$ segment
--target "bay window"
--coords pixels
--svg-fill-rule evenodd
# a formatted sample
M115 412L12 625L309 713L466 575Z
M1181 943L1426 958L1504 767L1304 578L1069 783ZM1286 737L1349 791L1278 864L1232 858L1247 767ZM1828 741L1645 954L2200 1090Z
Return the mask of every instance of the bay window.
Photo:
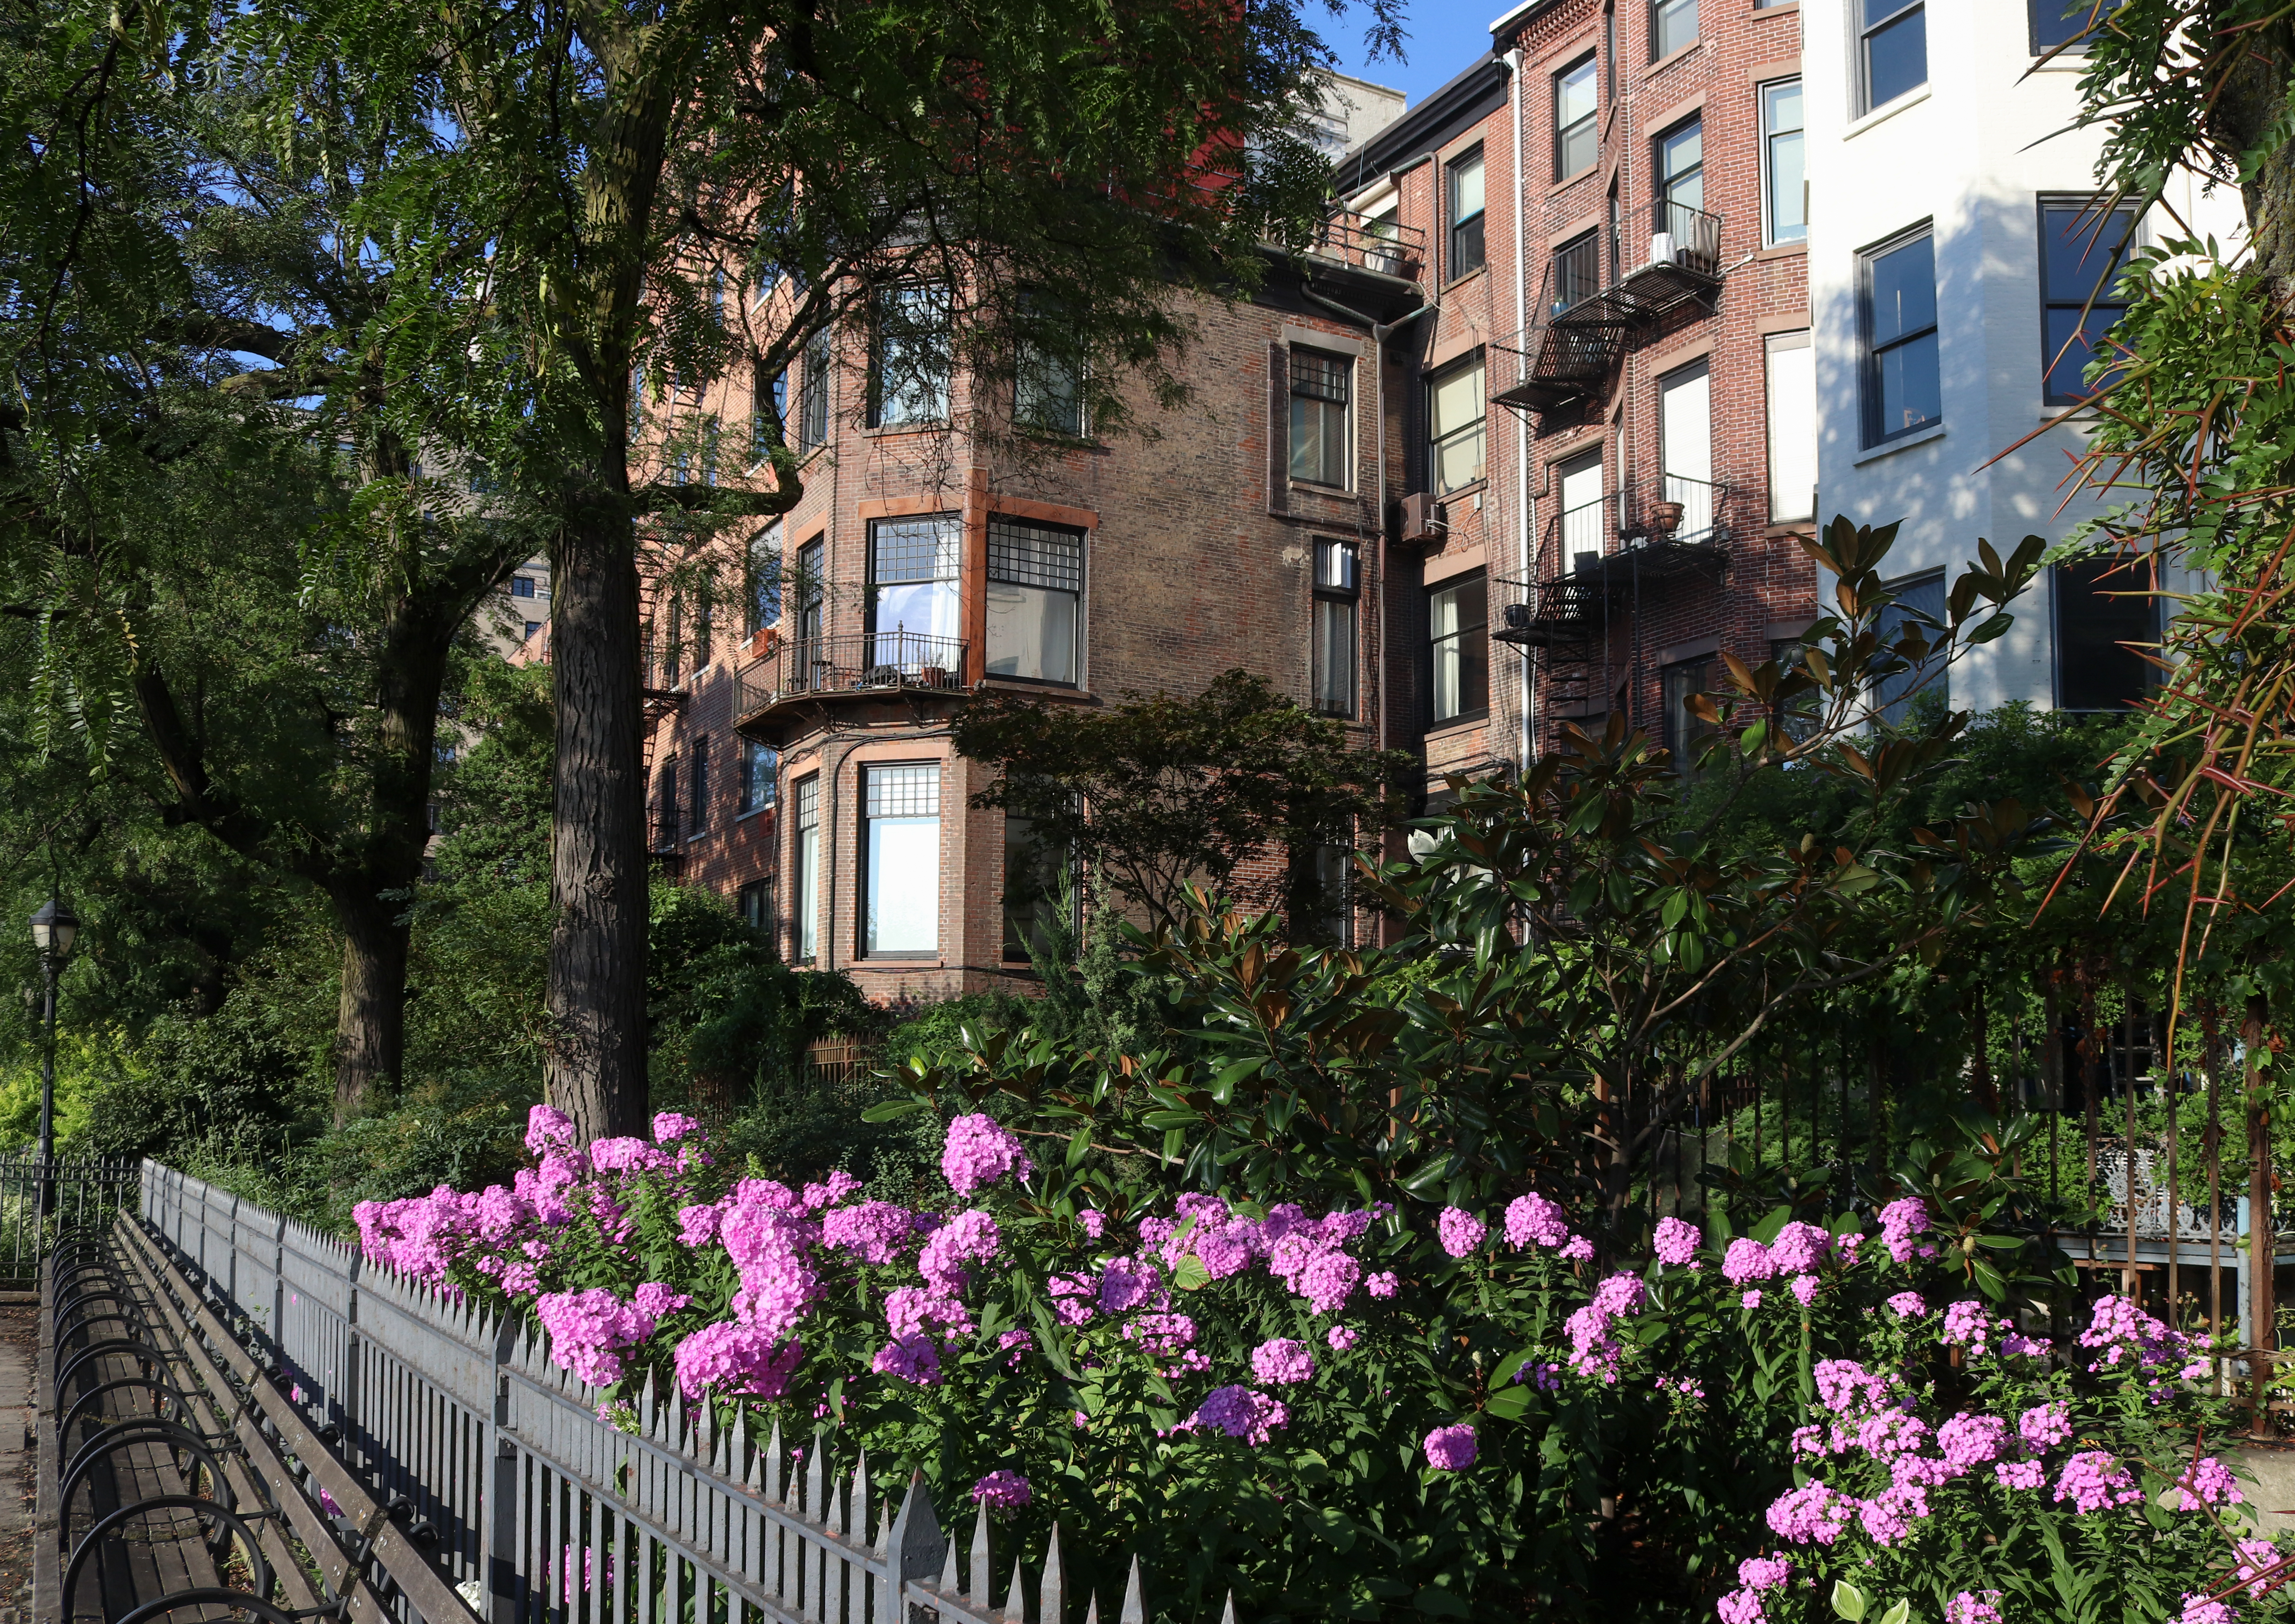
M862 951L868 957L930 957L936 954L940 878L940 766L936 763L864 766L862 853L863 871Z

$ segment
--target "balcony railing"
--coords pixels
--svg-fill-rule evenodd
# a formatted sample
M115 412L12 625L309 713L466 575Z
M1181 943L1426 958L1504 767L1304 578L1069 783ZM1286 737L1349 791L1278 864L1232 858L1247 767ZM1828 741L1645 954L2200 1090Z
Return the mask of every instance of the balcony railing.
M1390 218L1373 218L1341 208L1331 212L1317 229L1305 249L1309 254L1397 277L1414 277L1425 262L1425 232Z
M762 659L740 671L739 714L745 718L795 699L843 696L862 698L908 691L957 693L965 690L968 646L966 641L896 631L889 632L848 634L783 641Z

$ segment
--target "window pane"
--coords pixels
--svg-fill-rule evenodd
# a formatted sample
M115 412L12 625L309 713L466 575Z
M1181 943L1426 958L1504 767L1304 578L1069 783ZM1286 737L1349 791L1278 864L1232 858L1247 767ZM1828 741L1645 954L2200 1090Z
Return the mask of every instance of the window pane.
M1354 710L1356 601L1351 598L1319 597L1313 600L1314 708L1325 714L1351 717Z
M1484 163L1482 156L1477 154L1455 163L1450 169L1451 191L1450 216L1453 221L1462 221L1484 211Z
M1429 597L1429 624L1432 661L1432 691L1433 721L1442 722L1487 706L1487 641L1484 635L1486 592L1485 583L1478 578L1433 592Z
M1582 120L1564 128L1558 142L1557 179L1577 174L1593 166L1598 156L1598 127L1590 115Z
M792 900L795 957L801 962L812 962L816 959L821 870L820 816L820 779L815 774L804 779L794 787L796 808L796 894Z
M1763 101L1768 197L1767 238L1774 244L1807 239L1807 195L1801 86L1797 80L1764 87Z
M1877 358L1880 393L1881 432L1884 437L1942 418L1937 336L1932 332L1889 350Z
M943 420L948 414L949 354L949 304L944 290L913 286L888 290L878 300L878 363L875 382L875 420L880 426Z
M1866 43L1866 86L1867 108L1877 108L1927 83L1924 9L1914 9L1871 34Z
M869 953L929 953L936 950L939 879L939 768L934 765L868 768L865 802L867 886L863 941Z
M1041 953L1054 947L1060 900L1062 869L1058 854L1045 850L1034 838L1031 820L1007 814L1004 836L1003 957L1007 961L1027 961L1032 946Z
M1479 426L1445 441L1436 449L1435 487L1438 493L1448 493L1481 480L1485 475L1485 449L1483 430Z
M2030 15L2032 48L2035 54L2046 53L2078 38L2090 31L2090 19L2095 11L2095 0L2027 0ZM2104 9L2111 10L2110 0Z
M1483 366L1478 362L1436 379L1430 392L1433 432L1438 438L1446 436L1483 417Z
M1698 36L1698 0L1658 0L1654 8L1654 59L1661 59L1694 43Z
M1693 696L1711 690L1709 663L1702 659L1666 666L1661 671L1662 737L1675 771L1686 779L1695 777L1697 744L1710 730L1687 709L1687 701Z
M1871 264L1871 340L1876 347L1883 347L1907 334L1936 326L1933 239L1926 235L1874 258Z
M1590 233L1556 250L1555 273L1555 301L1558 312L1579 304L1599 290L1598 244L1597 235Z
M2076 206L2049 206L2043 208L2043 269L2045 298L2051 301L2086 302L2093 293L2110 299L2118 273L2125 269L2133 240L2134 213L2127 210L2115 211L2109 218L2100 218L2095 211Z
M1816 393L1812 347L1808 332L1772 336L1767 342L1767 395L1770 518L1778 522L1815 517L1817 469Z
M957 583L961 541L961 522L951 515L916 519L873 521L870 527L870 632L878 635L900 632L919 636L952 639L962 635Z
M1597 110L1596 94L1596 61L1591 57L1564 72L1556 80L1556 127L1565 127L1593 116Z
M1338 542L1318 543L1316 585L1319 588L1352 593L1358 588L1357 551L1352 543Z
M986 668L988 673L1071 684L1076 681L1075 641L1078 600L1075 594L992 582L986 586L987 647Z
M2046 392L2049 402L2064 402L2083 398L2108 386L2121 370L2116 367L2095 383L2088 382L2084 374L2105 333L2124 314L2124 306L2098 305L2088 311L2084 322L2079 306L2052 306L2046 311Z
M2150 669L2139 653L2125 645L2154 643L2158 638L2155 600L2144 595L2150 588L2149 573L2107 559L2061 564L2052 573L2055 600L2058 706L2069 710L2095 711L2125 708L2140 699L2147 690Z
M1939 641L1935 628L1942 624L1947 608L1944 578L1940 573L1909 582L1887 583L1888 589L1897 594L1897 600L1882 610L1877 628L1883 644L1892 648L1907 621L1916 622L1932 647ZM1937 649L1929 657L1904 673L1874 684L1874 696L1884 720L1892 725L1902 725L1908 720L1914 691L1944 691L1943 681L1931 677L1942 654Z
M1290 472L1295 478L1332 485L1345 484L1348 429L1347 404L1352 389L1352 359L1301 349L1292 351Z

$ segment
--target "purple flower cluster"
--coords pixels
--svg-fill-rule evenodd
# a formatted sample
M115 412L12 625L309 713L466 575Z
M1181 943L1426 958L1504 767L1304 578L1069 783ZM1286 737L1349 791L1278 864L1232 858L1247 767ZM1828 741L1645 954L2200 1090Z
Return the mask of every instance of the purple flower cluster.
M2197 1460L2178 1480L2177 1487L2183 1491L2183 1507L2190 1510L2198 1505L2214 1506L2241 1504L2244 1498L2230 1468L2215 1457L2205 1457Z
M1261 1343L1251 1355L1254 1371L1259 1381L1272 1385L1295 1384L1311 1380L1316 1369L1311 1350L1304 1342L1291 1339L1277 1338Z
M1433 1429L1425 1436L1424 1447L1429 1465L1437 1471L1458 1472L1468 1470L1476 1461L1479 1448L1477 1435L1472 1424L1461 1423Z
M1946 1624L2003 1624L2003 1615L1998 1604L2002 1593L1997 1589L1980 1592L1961 1591L1947 1604L1945 1611Z
M1893 1260L1899 1264L1907 1263L1923 1249L1917 1237L1929 1230L1932 1220L1924 1201L1916 1196L1907 1196L1889 1204L1881 1210L1882 1244ZM1933 1246L1926 1247L1926 1255L1933 1255Z
M1661 1263L1671 1267L1687 1267L1694 1270L1702 1267L1696 1257L1703 1238L1695 1227L1677 1218L1661 1217L1655 1224L1653 1243L1654 1255Z
M976 1502L996 1511L1014 1510L1030 1504L1033 1498L1033 1491L1027 1478L1009 1470L999 1469L982 1477L973 1487L971 1497Z
M2129 1473L2111 1454L2097 1449L2075 1453L2065 1465L2055 1484L2054 1500L2072 1503L2076 1511L2084 1514L2118 1506L2140 1504L2144 1497Z
M977 1188L1011 1178L1024 1183L1033 1175L1034 1166L1017 1138L984 1114L958 1116L949 1126L943 1146L942 1170L950 1186L959 1197L968 1197Z
M1442 1249L1452 1258L1464 1258L1473 1253L1481 1245L1487 1233L1487 1226L1482 1220L1458 1207L1447 1205L1438 1217L1438 1234Z
M2206 1360L2193 1357L2196 1341L2147 1314L2125 1296L2104 1296L2095 1304L2089 1326L2077 1337L2078 1345L2094 1351L2098 1356L2087 1367L2090 1373L2121 1369L2144 1382L2157 1392L2176 1380L2191 1380L2207 1373Z
M1766 1618L1762 1599L1764 1594L1784 1588L1791 1574L1791 1561L1781 1553L1766 1557L1755 1556L1741 1562L1738 1567L1739 1589L1721 1597L1716 1609L1725 1624L1762 1624Z
M1213 1429L1244 1440L1254 1448L1270 1442L1273 1431L1287 1424L1288 1414L1285 1405L1250 1388L1237 1384L1217 1388L1203 1400L1189 1422L1180 1424L1183 1429Z
M652 1336L657 1317L635 1302L625 1302L608 1289L591 1288L586 1290L543 1294L535 1302L535 1316L550 1336L551 1360L590 1386L603 1387L617 1383L623 1375L623 1353Z
M1579 1374L1597 1376L1605 1383L1615 1383L1622 1351L1613 1332L1617 1318L1638 1314L1646 1300L1646 1289L1639 1277L1621 1273L1607 1277L1597 1288L1591 1302L1570 1315L1564 1326L1572 1344L1571 1368Z
M1515 1199L1506 1210L1504 1227L1505 1237L1509 1247L1519 1250L1533 1244L1549 1250L1563 1248L1572 1239L1563 1207L1534 1190Z
M779 1344L752 1326L719 1321L680 1341L673 1357L679 1389L690 1399L706 1393L739 1394L770 1400L781 1397L802 1356L802 1343L795 1339Z

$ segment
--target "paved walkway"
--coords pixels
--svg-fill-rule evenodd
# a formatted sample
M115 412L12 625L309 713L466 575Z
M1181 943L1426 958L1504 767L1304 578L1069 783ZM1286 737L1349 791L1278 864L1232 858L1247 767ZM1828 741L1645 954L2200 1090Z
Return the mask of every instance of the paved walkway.
M11 1301L17 1293L0 1294L0 1624L32 1624L29 1592L32 1533L35 1515L35 1452L32 1447L32 1380L37 1358L37 1308L35 1301Z

